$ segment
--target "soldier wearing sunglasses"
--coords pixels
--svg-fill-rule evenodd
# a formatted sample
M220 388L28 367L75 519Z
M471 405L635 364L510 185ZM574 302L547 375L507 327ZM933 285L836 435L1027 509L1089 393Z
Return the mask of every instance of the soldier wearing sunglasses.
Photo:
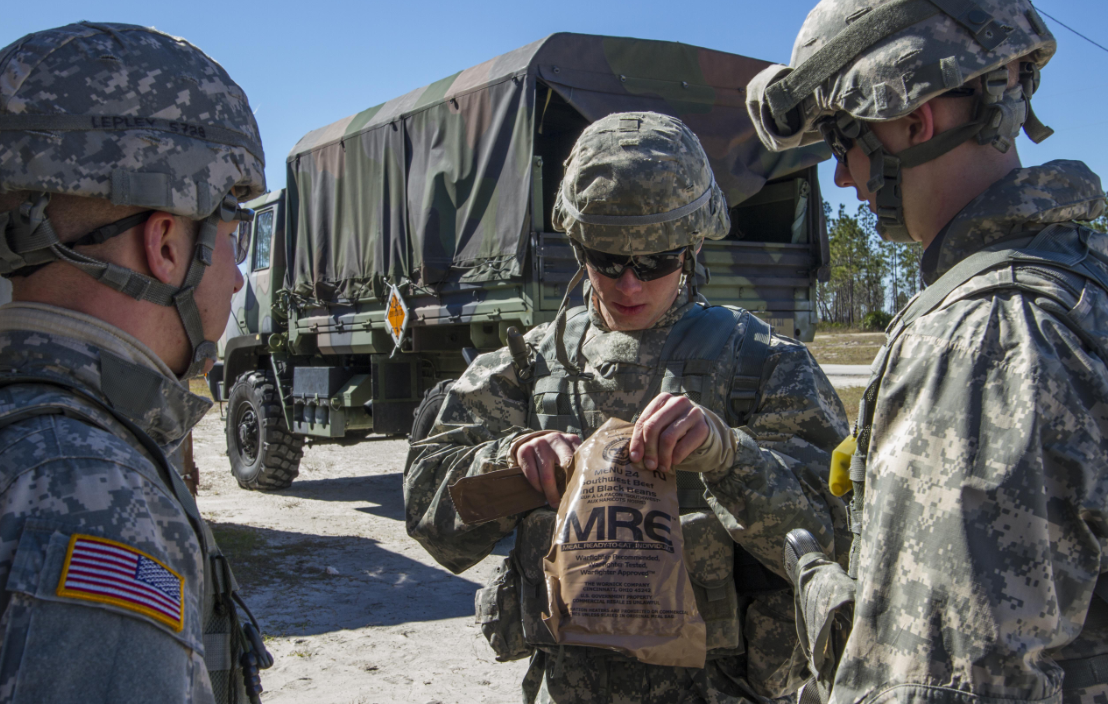
M491 584L478 594L478 618L500 660L532 658L523 687L526 702L744 702L786 694L803 664L792 656L797 641L789 592L781 574L779 545L789 528L804 525L833 554L836 533L845 533L845 512L824 481L830 451L847 432L844 410L829 383L802 344L773 334L769 326L744 310L710 306L695 290L695 256L704 238L721 239L730 230L727 205L696 136L678 120L649 112L610 115L586 128L570 154L554 208L553 223L570 238L580 264L555 321L528 332L523 355L506 349L478 357L450 390L429 439L414 446L404 480L408 530L441 564L458 573L487 557L497 541L515 532L515 549ZM550 547L559 492L557 471L568 466L579 443L610 417L637 421L630 449L632 459L653 470L676 471L686 555L699 609L707 624L708 662L703 670L650 666L602 649L558 646L540 619L546 600L541 562ZM532 486L546 496L550 506L475 526L463 525L444 489L462 477L519 464ZM568 308L569 293L583 278L585 307Z

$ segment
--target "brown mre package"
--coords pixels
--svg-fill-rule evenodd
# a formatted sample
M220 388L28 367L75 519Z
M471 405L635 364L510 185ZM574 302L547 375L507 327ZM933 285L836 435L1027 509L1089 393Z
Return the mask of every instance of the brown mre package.
M573 468L559 509L553 543L543 562L549 601L545 623L560 644L598 647L616 650L648 664L703 668L706 656L706 625L698 611L683 557L683 544L675 478L672 473L652 472L630 463L628 448L634 425L615 418L606 421L574 454Z

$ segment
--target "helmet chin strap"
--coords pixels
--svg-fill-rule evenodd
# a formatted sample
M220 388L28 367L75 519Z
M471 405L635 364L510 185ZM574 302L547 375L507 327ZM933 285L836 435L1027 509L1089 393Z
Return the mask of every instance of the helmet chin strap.
M690 301L696 301L698 293L696 278L696 247L693 243L686 247L682 264L682 270L683 282L688 286L689 298Z
M902 171L934 160L973 138L981 145L989 144L1004 154L1012 147L1021 127L1037 144L1053 132L1038 121L1030 107L1030 98L1037 84L1030 73L1021 73L1021 84L1008 90L1008 69L1004 66L981 76L981 89L975 92L977 103L975 120L939 133L926 142L909 147L896 154L889 154L866 122L861 121L844 112L834 117L841 133L858 143L870 160L870 177L866 188L876 196L877 230L884 240L902 243L912 242L904 217L902 190Z
M173 286L126 268L75 251L71 246L61 243L44 211L50 200L50 193L35 194L17 209L0 215L0 276L27 275L50 262L61 261L76 267L101 283L134 299L177 309L190 345L189 367L179 379L184 380L202 375L207 360L217 360L217 344L204 338L202 319L194 297L195 291L211 263L220 223L251 218L252 212L239 206L233 195L228 194L215 211L201 222L195 243L193 256L184 280L180 286ZM119 234L139 223L128 224L138 216L129 216L85 235L76 244L99 243Z
M206 363L210 359L214 365L218 359L217 342L205 339L201 316L193 294L212 261L212 256L218 233L218 226L221 221L222 207L202 221L196 240L194 255L184 281L172 298L186 332L191 347L190 365L181 378L186 380L204 374Z

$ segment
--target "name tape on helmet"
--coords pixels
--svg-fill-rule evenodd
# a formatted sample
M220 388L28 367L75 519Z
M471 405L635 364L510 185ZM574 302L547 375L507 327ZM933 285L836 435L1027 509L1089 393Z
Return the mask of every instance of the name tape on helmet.
M111 115L55 115L22 114L18 115L0 115L0 131L109 131L154 130L245 149L264 164L264 156L260 142L242 133L215 125L201 125L178 120L150 117Z

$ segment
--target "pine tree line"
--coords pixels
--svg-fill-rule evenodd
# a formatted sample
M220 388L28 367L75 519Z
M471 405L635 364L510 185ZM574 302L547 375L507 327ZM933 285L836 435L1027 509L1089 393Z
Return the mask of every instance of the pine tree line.
M876 232L876 217L865 204L859 204L854 215L848 214L845 205L840 204L837 215L833 217L828 203L824 200L823 205L828 230L830 253L830 280L819 284L817 290L817 303L821 322L845 327L882 330L892 318L923 286L920 271L922 249L918 243L901 244L884 241ZM1101 232L1108 232L1108 211L1087 225Z
M817 301L821 321L853 328L883 329L893 314L921 289L919 265L922 251L918 243L902 244L883 241L876 231L876 217L861 203L854 215L848 214L845 205L840 204L837 216L832 216L829 203L823 204L828 229L830 253L830 280L817 286Z

